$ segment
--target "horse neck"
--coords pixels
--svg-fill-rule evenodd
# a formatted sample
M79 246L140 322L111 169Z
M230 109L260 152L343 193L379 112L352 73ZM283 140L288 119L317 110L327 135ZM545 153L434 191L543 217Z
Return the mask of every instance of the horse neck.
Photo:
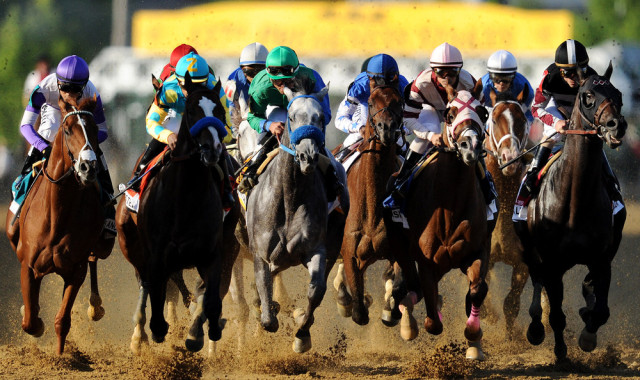
M572 190L573 196L579 197L588 196L593 192L585 190L594 188L601 183L602 153L603 144L602 140L592 135L568 135L566 139L562 155L563 162L570 174L563 173L571 177ZM582 129L582 122L579 115L574 112L571 119L576 128L574 129Z
M372 190L376 193L385 191L388 177L397 170L396 146L395 142L387 146L383 145L378 138L375 137L373 126L371 126L368 120L365 128L364 143L365 147L361 152L362 155L356 163L357 167L362 169L357 170L358 175L364 175L366 185L375 185L372 187L367 186L368 191Z

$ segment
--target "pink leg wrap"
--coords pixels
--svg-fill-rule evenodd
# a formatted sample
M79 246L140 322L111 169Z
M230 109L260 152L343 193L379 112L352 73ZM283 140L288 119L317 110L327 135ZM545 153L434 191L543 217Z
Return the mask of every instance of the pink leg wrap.
M467 322L467 325L469 328L478 329L480 328L480 320L478 316L480 311L480 309L475 307L476 306L472 305L471 310L471 312Z

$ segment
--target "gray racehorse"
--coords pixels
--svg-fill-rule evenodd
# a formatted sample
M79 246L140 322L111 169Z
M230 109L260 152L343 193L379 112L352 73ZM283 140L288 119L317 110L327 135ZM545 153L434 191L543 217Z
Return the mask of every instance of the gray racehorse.
M323 110L320 101L329 91L325 88L316 94L295 96L288 88L285 92L289 100L287 126L281 138L281 150L262 175L259 182L250 195L247 207L247 225L250 249L254 256L255 280L261 303L261 325L268 332L278 331L277 307L273 300L273 276L290 267L301 264L306 266L311 277L308 290L308 304L306 310L297 309L293 315L298 327L293 346L294 351L299 353L308 351L311 347L310 328L314 320L313 312L320 305L326 290L326 272L327 198L322 172L316 169L321 151L324 147Z

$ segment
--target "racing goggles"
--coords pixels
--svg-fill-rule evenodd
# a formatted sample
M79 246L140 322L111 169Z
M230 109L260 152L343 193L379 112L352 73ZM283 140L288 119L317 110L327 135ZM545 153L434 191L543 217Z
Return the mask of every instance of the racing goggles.
M398 72L376 73L368 71L367 70L367 74L369 78L373 78L377 86L386 85L388 85L393 82L393 80L397 78Z
M490 73L490 78L493 83L498 84L505 83L503 84L508 84L512 83L515 77L514 73L510 74L506 74Z
M267 72L273 76L283 76L292 77L297 70L298 67L290 66L268 66L270 67L266 67Z
M457 67L436 67L432 69L439 78L453 77L451 78L456 77L458 76L461 69Z
M85 87L85 85L74 84L70 83L60 83L59 81L58 86L59 90L68 93L82 93Z
M254 77L261 71L265 68L265 65L246 65L241 67L242 70L245 75L245 76L253 78Z
M583 74L586 74L587 70L587 69L586 65L585 67L580 67L566 68L560 68L560 73L564 78L573 79L577 78L577 69L581 70Z

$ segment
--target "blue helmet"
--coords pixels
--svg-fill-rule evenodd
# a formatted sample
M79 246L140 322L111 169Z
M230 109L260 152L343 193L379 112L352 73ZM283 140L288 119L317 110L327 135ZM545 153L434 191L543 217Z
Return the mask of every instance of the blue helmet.
M88 82L89 76L89 68L86 62L80 57L76 55L72 55L62 59L58 65L56 71L57 80L64 83L78 84L83 86Z
M190 52L179 60L176 66L175 75L182 81L188 71L193 83L201 83L207 81L209 74L209 67L205 59L196 53Z
M397 63L394 58L389 55L385 54L379 54L370 58L369 63L368 61L366 72L369 77L375 77L384 78L387 80L391 80L395 75L399 74L399 71Z

